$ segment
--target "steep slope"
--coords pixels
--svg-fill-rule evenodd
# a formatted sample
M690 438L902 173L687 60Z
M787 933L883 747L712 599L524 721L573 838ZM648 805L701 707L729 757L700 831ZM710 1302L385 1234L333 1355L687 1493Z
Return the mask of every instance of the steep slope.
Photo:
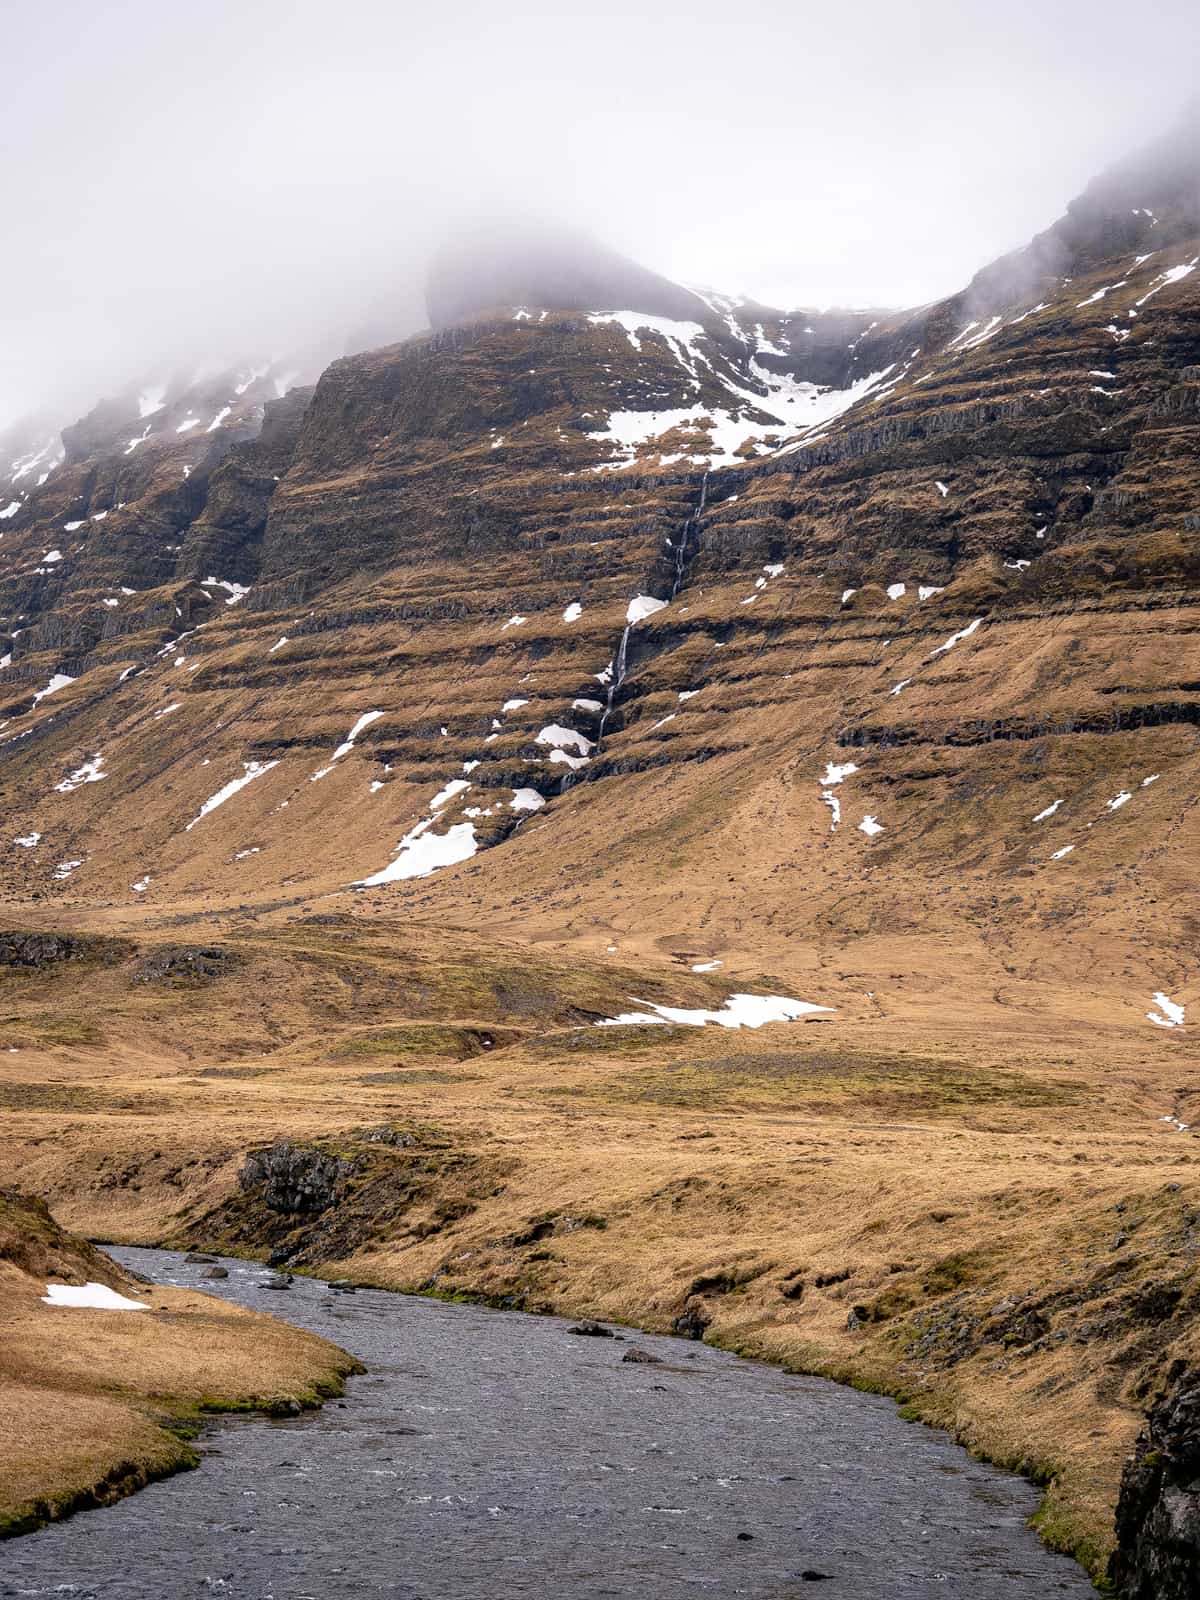
M5 851L10 891L106 901L336 890L357 879L508 842L436 889L505 904L569 876L573 893L640 855L620 816L633 812L673 839L696 803L709 813L669 875L702 893L718 862L757 835L741 913L835 930L912 907L911 874L946 889L948 921L962 917L964 871L1015 885L1014 922L1057 916L1061 890L1129 871L1107 911L1142 918L1166 984L1185 912L1173 874L1190 844L1198 674L1185 666L1200 559L1196 454L1196 229L1151 191L1126 224L1102 204L1101 184L1003 282L1026 280L1050 252L1069 271L995 312L994 272L945 305L870 327L848 342L837 390L809 383L783 318L709 299L705 324L619 308L506 311L331 366L312 395L229 416L209 439L158 445L187 395L142 446L114 453L97 415L67 433L68 459L13 515L2 547L13 645L3 754L14 832L38 843ZM588 895L606 925L647 924L647 884ZM136 792L137 829L112 826ZM798 870L806 887L801 911L785 880ZM215 816L201 809L245 778Z

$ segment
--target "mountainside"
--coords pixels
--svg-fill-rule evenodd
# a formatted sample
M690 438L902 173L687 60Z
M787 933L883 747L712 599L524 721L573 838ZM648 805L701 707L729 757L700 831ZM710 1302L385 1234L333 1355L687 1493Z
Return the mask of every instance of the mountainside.
M435 265L428 333L306 373L224 374L99 407L56 439L37 426L5 440L0 482L0 883L13 925L119 934L118 955L43 979L9 959L15 1073L94 1082L102 1057L36 1023L51 997L120 1054L122 1093L175 1073L300 1071L305 1087L210 1085L132 1121L110 1107L61 1146L70 1101L18 1099L10 1140L70 1222L91 1226L114 1203L127 1236L211 1238L312 1263L376 1249L375 1278L413 1287L473 1253L472 1289L685 1318L701 1268L738 1251L768 1261L700 1324L759 1351L903 1389L990 1452L1063 1473L1058 1538L1099 1566L1122 1453L1169 1357L1190 1352L1196 1328L1195 1145L1200 728L1200 170L1195 123L1093 184L1056 225L949 299L911 312L785 312L679 286L569 237L470 242ZM448 1122L474 1152L425 1232L387 1229L394 1210L357 1212L321 1245L246 1213L235 1176L250 1144L344 1133L397 1110ZM511 1241L544 1209L574 1216L591 1192L629 1223L564 1243L573 1271L555 1282ZM734 991L791 997L829 1010L755 1036L688 1027L674 1008L720 1010ZM420 1094L319 1073L369 1026ZM736 1205L688 1193L716 1178L695 1116L720 1118ZM170 954L188 926L210 929L242 977L197 967ZM782 1270L843 1267L833 1302L791 1297ZM646 1150L645 1185L608 1144L623 1117ZM525 1170L496 1222L486 1196L508 1159ZM434 1201L442 1155L403 1191ZM1167 1275L1168 1311L1128 1309ZM1157 1242L1139 1257L1116 1205ZM567 1152L597 1100L595 1143ZM601 1036L589 1024L621 1013L634 1020ZM189 1139L205 1172L181 1179ZM777 1243L781 1215L807 1243Z
M1170 209L1127 177L1096 186L1051 233L944 305L871 322L791 317L706 296L704 321L673 321L635 307L477 309L468 323L333 364L315 387L274 401L266 374L142 398L143 419L109 403L64 432L65 459L35 488L15 461L1 554L7 649L0 770L15 836L38 840L3 852L7 894L118 906L325 892L502 844L503 852L437 883L437 896L483 895L498 915L535 890L547 916L564 869L574 897L619 859L639 868L637 836L618 824L629 808L680 840L666 882L711 881L718 863L757 833L741 914L855 933L882 916L938 931L962 913L968 873L1011 885L1017 922L1048 918L1112 873L1104 919L1138 917L1152 967L1131 993L1113 969L1113 1004L1145 1010L1146 985L1175 987L1187 904L1173 875L1191 841L1199 674L1185 670L1200 558L1197 468L1196 220ZM603 928L645 927L652 883L587 896ZM716 792L701 830L671 820ZM195 822L214 795L251 778L234 802ZM952 902L912 901L913 873ZM1051 254L1066 275L1028 281ZM1027 280L1023 304L997 281Z

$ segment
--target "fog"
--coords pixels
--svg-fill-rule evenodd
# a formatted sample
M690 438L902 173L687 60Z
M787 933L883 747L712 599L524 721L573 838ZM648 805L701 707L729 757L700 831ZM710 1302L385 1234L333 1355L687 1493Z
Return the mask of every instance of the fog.
M325 355L368 337L377 342L422 326L424 262L445 231L484 216L562 219L671 277L790 306L918 304L962 287L976 269L1048 224L1099 169L1169 124L1195 92L1200 23L1196 0L909 0L660 3L466 0L439 6L344 0L213 0L187 7L156 0L0 0L0 219L0 425L42 408L64 421L143 374L307 350Z

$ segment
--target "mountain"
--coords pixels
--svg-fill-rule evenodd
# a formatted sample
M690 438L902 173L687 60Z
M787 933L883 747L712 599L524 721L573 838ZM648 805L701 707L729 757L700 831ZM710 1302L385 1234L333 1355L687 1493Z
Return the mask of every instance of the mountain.
M1200 664L1200 171L1196 120L1094 183L1048 231L941 303L908 311L787 312L673 284L592 243L545 228L458 240L433 267L427 332L305 373L218 373L102 404L54 442L33 427L6 443L0 510L0 780L9 827L0 880L14 928L100 932L126 942L110 962L13 968L13 1072L85 1081L100 1107L67 1142L61 1113L24 1110L11 1137L68 1224L344 1262L386 1284L433 1285L698 1329L756 1352L899 1391L981 1449L1055 1478L1043 1531L1098 1570L1106 1557L1122 1456L1172 1359L1195 1360L1195 1050ZM354 1137L372 1202L331 1194L320 1226L265 1205L258 1179L237 1180L250 1145ZM687 1026L736 994L774 995L828 1008L765 1032ZM398 1150L361 1133L369 1121L409 1130ZM118 1090L145 1105L133 1118L104 1109ZM47 1006L76 1020L67 1043L45 1020Z

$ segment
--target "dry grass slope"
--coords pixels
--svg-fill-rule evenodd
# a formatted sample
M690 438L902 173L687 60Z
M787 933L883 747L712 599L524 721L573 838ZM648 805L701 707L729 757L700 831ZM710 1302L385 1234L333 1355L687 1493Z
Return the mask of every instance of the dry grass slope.
M1048 1483L1041 1531L1098 1572L1108 1551L1118 1472L1155 1385L1171 1358L1196 1355L1200 1210L1194 1139L1157 1120L1185 1077L1190 1045L1167 1036L1148 1053L1142 1026L1098 1007L1086 1034L1054 1008L976 1001L966 1009L948 956L941 1005L895 976L920 950L899 940L865 941L853 963L800 951L756 983L754 944L722 935L723 973L691 974L699 943L688 939L671 962L647 940L634 966L621 950L562 958L550 943L499 943L437 925L365 916L282 912L207 930L211 976L180 976L180 929L125 928L122 960L6 974L3 1010L18 1053L0 1053L0 1085L7 1097L3 1156L75 1229L125 1241L207 1245L392 1287L681 1328L754 1355L894 1393L976 1449ZM670 1026L597 1029L593 1022L639 999L714 1005L733 987L795 993L837 1007L831 1014L756 1031ZM280 1210L263 1183L239 1184L248 1151L281 1144L339 1168L318 1211ZM958 967L978 987L977 951L964 949ZM31 1047L35 1019L49 1014L57 1027Z

